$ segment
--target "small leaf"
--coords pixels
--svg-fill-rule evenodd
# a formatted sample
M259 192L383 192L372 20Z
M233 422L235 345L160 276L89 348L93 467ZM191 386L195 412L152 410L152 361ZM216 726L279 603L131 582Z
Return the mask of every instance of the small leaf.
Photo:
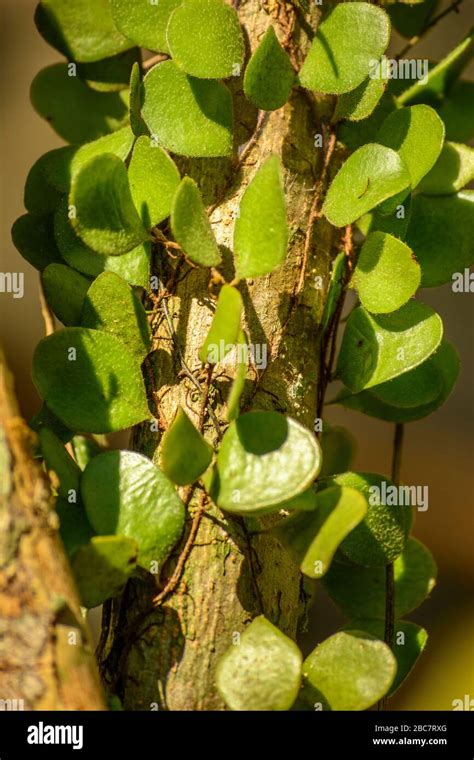
M345 559L337 558L332 564L323 581L324 586L332 599L345 615L352 617L376 618L384 620L385 616L385 566L365 568L352 563ZM424 545L414 538L409 538L402 554L394 561L395 589L395 608L396 618L402 617L417 608L426 598L435 586L437 570L432 555Z
M331 489L335 487L355 489L362 494L368 503L368 508L363 520L341 544L341 550L351 561L363 566L387 565L398 557L404 549L413 518L413 512L410 504L405 504L391 480L376 474L347 472L336 475L325 480L319 481L318 496L324 494L326 489Z
M320 479L325 478L331 475L344 472L350 469L357 447L356 440L346 428L339 426L331 427L325 422L321 441L323 460L323 465L320 474Z
M234 239L234 251L236 258L236 270L238 278L249 278L270 274L284 262L287 251L289 236L281 164L278 156L272 155L257 171L241 199L239 215L235 222Z
M174 237L190 260L200 266L218 266L221 262L221 257L199 189L194 180L189 177L184 177L175 194L171 210L171 226Z
M59 498L56 503L56 512L60 520L59 533L67 555L71 559L77 550L84 545L88 544L94 533L88 521L82 504L69 503L66 499Z
M462 80L454 83L439 110L439 114L445 123L446 131L446 139L464 143L469 142L474 136L474 119L471 104L474 98L474 82L466 81Z
M175 483L182 486L194 483L208 468L212 460L213 450L193 424L185 412L179 408L173 423L163 436L161 448L161 467L166 476Z
M352 391L359 391L385 382L413 369L427 359L440 345L443 333L443 325L440 316L426 305L416 301L410 301L399 310L388 315L371 315L361 307L354 310L348 319L338 360L337 375Z
M389 234L382 232L373 232L367 238L361 250L352 281L352 286L356 288L362 305L369 311L373 313L387 313L397 310L402 306L414 295L420 284L421 276L420 267L414 258L413 252L406 244Z
M174 195L180 182L180 174L174 162L161 147L153 145L148 137L142 136L136 141L128 171L130 186L133 202L141 217L144 226L148 229L154 227L169 216Z
M151 563L156 562L161 567L180 537L184 526L185 509L172 484L156 466L143 455L128 451L109 451L95 457L86 468L81 481L81 491L87 515L93 527L99 535L115 534L122 535L135 540L139 547L138 565L149 571Z
M227 401L226 419L230 422L238 417L240 413L240 402L242 394L244 390L247 372L247 362L242 360L241 355L237 364L235 377L232 383ZM247 347L247 343L244 332L241 332L238 338L237 346L241 350Z
M59 438L52 431L44 426L39 432L39 439L42 456L44 458L47 470L55 472L59 482L57 492L61 498L68 499L72 491L79 495L79 485L81 472L78 466L67 451Z
M333 262L330 281L325 302L322 323L323 330L326 331L334 318L343 290L346 281L347 267L347 258L344 251L341 251L335 258Z
M20 254L27 262L40 271L42 271L51 264L62 263L61 255L56 245L53 232L53 220L49 217L37 217L30 214L25 214L16 220L11 231L13 243Z
M138 548L136 542L122 536L93 536L89 543L79 548L73 557L72 566L82 603L87 608L97 607L109 598L116 596L122 589L135 570L137 553Z
M82 309L80 324L85 327L97 330L102 330L113 335L123 343L129 353L134 356L140 364L150 350L151 340L150 329L144 307L128 284L117 275L111 272L104 272L90 285L85 296Z
M98 92L90 88L77 76L68 76L68 64L58 63L47 67L38 73L32 83L30 95L33 106L40 116L47 120L60 137L71 143L85 143L119 129L125 125L128 118L127 91L106 93Z
M55 264L48 265L42 274L42 283L46 299L56 317L66 326L76 326L80 324L81 312L85 296L90 285L90 281L70 267L63 264Z
M171 55L175 63L188 74L198 78L211 79L227 78L239 74L244 59L244 44L238 16L235 10L227 5L221 0L184 0L172 14L167 29L167 39Z
M133 0L133 4L128 0L109 0L111 12L116 26L126 37L142 47L155 52L168 53L169 49L166 37L166 31L171 14L181 4L182 0L161 0L152 4L149 0Z
M92 458L98 455L103 450L94 438L78 435L73 437L71 442L73 447L74 457L81 471L83 471Z
M24 203L26 210L32 214L39 216L45 216L54 213L55 210L61 198L61 193L49 183L46 177L45 170L50 158L50 152L40 157L35 163L29 172L25 185L24 198Z
M140 55L138 48L132 48L132 49L111 57L105 58L95 62L85 63L79 63L77 67L78 74L82 80L84 80L89 87L100 92L115 92L129 88L132 68L139 65Z
M323 212L330 223L337 227L342 227L350 224L385 200L408 188L410 184L410 176L404 163L396 151L377 144L367 144L360 148L347 159L331 183L323 207Z
M120 159L112 154L104 154L96 157L87 163L73 179L68 203L76 209L76 216L70 221L76 232L86 245L102 255L118 255L128 252L147 239L147 233L141 222L132 200L126 167Z
M458 192L474 180L474 149L466 145L450 142L446 142L436 164L420 183L419 192L429 195L446 195Z
M357 228L366 236L373 232L382 232L387 233L401 240L405 240L409 222L411 217L412 197L410 193L397 207L396 210L388 214L382 214L379 208L365 215L356 221Z
M129 108L130 122L133 133L136 136L146 135L148 130L141 116L142 100L142 85L140 67L139 63L135 63L132 69L130 79L130 89Z
M201 362L208 362L213 365L221 362L233 347L240 334L240 326L243 307L242 297L237 289L229 285L224 285L220 291L212 323L204 343L199 352L199 358Z
M241 416L230 425L223 438L217 459L217 504L223 509L232 513L253 515L275 510L281 504L304 492L316 478L321 466L321 453L319 445L313 434L299 423L276 412L251 412Z
M35 14L35 22L39 31L47 42L69 58L82 62L97 61L119 53L132 47L132 43L118 32L111 14L108 0L53 0L41 0Z
M302 85L311 90L333 94L340 94L353 90L365 80L374 61L378 61L388 46L390 35L390 23L387 14L379 8L364 2L342 3L330 10L320 23L313 44L301 70L299 76Z
M316 508L311 511L305 511L287 518L276 526L273 531L282 544L287 547L299 565L302 573L311 578L321 578L328 570L335 552L342 541L363 519L367 510L367 500L362 494L350 487L332 487L318 494L316 500Z
M458 194L442 197L434 197L419 195L414 198L412 214L407 234L407 242L416 253L422 272L421 287L435 287L451 281L455 273L460 272L474 264L474 238L472 234L474 223L474 191L466 190Z
M324 709L358 711L367 710L388 692L395 678L397 666L395 658L390 649L384 642L373 638L361 631L353 630L336 633L318 645L303 663L303 675L311 692L311 702L322 702Z
M375 109L385 91L387 83L383 78L373 78L367 77L358 87L351 91L343 94L338 97L333 120L346 119L353 121L359 121L367 118Z
M99 331L73 327L64 329L42 340L36 348L33 360L33 380L41 396L50 408L68 427L79 432L104 433L125 429L149 417L144 385L139 365L114 336Z
M177 67L173 61L166 61L154 67L146 76L143 83L144 93L142 112L144 120L151 133L166 149L178 154L194 157L217 157L230 155L232 150L233 111L231 94L223 83L211 80L201 80L188 76Z
M296 699L300 685L302 656L296 644L262 615L253 620L243 633L238 644L230 647L218 663L216 674L216 682L219 693L231 710L238 711L285 711L290 709Z
M273 26L269 26L259 45L253 54L246 68L244 79L244 91L246 96L257 108L268 111L272 111L280 108L288 101L295 79L295 72L288 56L279 43Z

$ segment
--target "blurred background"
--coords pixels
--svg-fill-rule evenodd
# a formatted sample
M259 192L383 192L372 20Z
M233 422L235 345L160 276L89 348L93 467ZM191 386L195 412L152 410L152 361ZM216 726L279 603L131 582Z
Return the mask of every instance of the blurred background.
M474 523L473 474L474 464L473 426L474 418L473 306L474 294L454 294L447 284L442 288L422 291L419 298L438 310L444 321L447 338L456 344L462 358L462 373L453 394L443 408L427 419L406 426L402 474L404 484L429 486L429 510L417 513L414 532L431 550L439 566L438 584L429 599L409 618L428 628L429 638L427 648L411 677L390 702L390 709L452 709L453 699L474 698ZM19 256L11 242L10 229L15 219L23 213L23 189L28 171L39 156L62 143L45 121L35 114L29 100L30 83L39 69L60 59L60 55L47 45L36 31L33 21L35 0L0 0L0 89L3 107L0 122L0 199L1 271L25 273L24 299L15 299L9 294L0 294L0 338L15 376L17 392L24 414L28 419L39 409L39 401L30 378L30 366L34 348L44 333L38 298L38 273ZM358 449L354 469L390 474L392 425L332 407L327 415L330 422L348 427L358 440ZM451 13L410 54L419 58L440 59L465 35L474 22L474 1L465 0L458 13ZM310 646L334 631L343 619L321 589L314 605ZM405 41L395 35L392 51L401 50ZM466 76L474 78L472 65ZM442 1L440 9L451 3Z

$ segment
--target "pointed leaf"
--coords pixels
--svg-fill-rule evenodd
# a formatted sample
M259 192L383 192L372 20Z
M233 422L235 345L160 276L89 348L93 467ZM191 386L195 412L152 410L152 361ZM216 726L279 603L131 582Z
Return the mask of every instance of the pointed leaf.
M244 80L244 90L245 94L257 108L268 111L272 111L282 107L288 101L295 79L295 72L287 54L280 45L273 26L269 26L259 45L253 54L246 68Z
M419 186L420 192L429 195L445 195L458 192L474 180L474 148L465 145L447 141L435 165L428 174L424 177Z
M347 258L343 250L335 258L333 262L330 281L325 302L322 320L322 325L325 332L334 318L346 281L347 269Z
M130 124L134 135L139 136L148 134L148 130L141 116L142 100L142 85L140 67L139 63L135 63L132 69L130 79L130 91L129 106Z
M199 189L194 180L189 177L184 177L175 193L171 211L171 226L174 237L188 257L196 264L200 266L218 266L221 262L221 257Z
M237 711L259 711L263 710L278 711L285 711L290 709L296 699L300 685L302 656L296 644L273 625L263 615L254 619L241 636L239 643L230 647L218 663L216 677L218 691L230 709Z
M199 358L202 363L207 362L214 364L221 362L236 342L240 334L240 326L243 307L242 297L237 289L229 285L224 285L221 289L210 329L204 343L199 352Z
M78 466L67 451L60 439L49 428L43 427L39 433L39 439L42 456L44 458L47 470L55 472L59 482L57 490L60 497L67 499L73 491L79 496L79 485L81 472Z
M72 566L82 603L87 608L97 607L109 598L117 595L122 589L136 568L137 546L136 542L122 536L96 536L91 538L90 542L77 550L73 558Z
M182 0L162 0L152 3L148 0L133 0L133 4L128 0L109 0L111 10L116 27L128 38L140 46L156 52L168 53L169 49L166 38L166 30L172 12L181 4Z
M82 308L87 291L90 285L90 281L70 267L63 264L54 264L46 267L41 278L46 300L57 318L66 326L76 326L80 324Z
M208 468L212 460L213 450L193 424L183 409L179 408L173 423L163 436L161 447L161 466L166 476L175 483L182 486L194 483Z
M139 547L138 564L149 572L154 561L161 567L180 537L184 526L185 509L172 484L154 464L142 454L126 451L109 451L95 457L87 466L81 481L81 491L87 515L93 527L99 535L115 534L123 535L136 541Z
M149 417L144 385L139 365L114 336L98 331L75 327L62 330L40 341L36 349L33 360L33 380L41 396L53 412L70 428L82 432L103 433L126 429Z
M367 77L358 87L351 91L343 94L338 97L334 116L334 120L345 119L352 121L359 121L368 117L375 109L386 89L387 81L381 78L373 78Z
M20 254L27 262L40 271L42 271L51 264L59 263L63 261L60 253L56 245L53 232L53 220L49 217L37 217L30 214L25 214L16 220L11 231L13 243Z

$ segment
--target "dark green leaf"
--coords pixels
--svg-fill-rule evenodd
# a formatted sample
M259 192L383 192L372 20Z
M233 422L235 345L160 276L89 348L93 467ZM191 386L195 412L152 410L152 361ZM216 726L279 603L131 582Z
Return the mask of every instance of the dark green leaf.
M76 326L80 324L82 308L85 296L90 285L90 281L67 265L54 263L47 266L42 275L42 283L46 299L56 317L66 326Z
M66 499L59 498L56 503L56 511L60 521L59 532L67 555L71 559L77 550L82 546L88 544L94 533L88 521L82 504L69 503Z
M132 69L140 59L140 53L137 47L117 55L95 62L78 64L78 72L81 79L85 80L88 86L100 92L113 92L123 90L129 87Z
M465 145L447 141L435 165L428 174L424 177L419 186L420 192L429 195L445 195L454 193L459 191L474 180L474 148Z
M464 143L470 141L474 136L474 119L473 110L471 105L474 98L474 82L464 81L458 81L450 88L449 93L439 109L439 114L445 123L446 129L446 139Z
M166 37L166 31L171 13L181 4L182 0L161 0L152 3L148 0L133 0L132 4L130 0L109 0L114 21L118 29L128 38L140 46L156 52L168 53L169 49Z
M347 269L347 258L344 251L341 251L336 257L333 262L329 286L325 302L322 320L322 325L325 332L331 323L336 313L337 309L343 290L346 279Z
M352 121L359 121L367 118L375 109L385 91L387 83L383 78L367 78L355 89L350 92L340 95L337 101L336 107L334 115L334 120L345 119Z
M351 151L355 150L368 143L375 143L378 131L381 125L389 114L396 108L396 102L394 97L391 93L386 91L382 96L374 110L367 118L355 122L345 121L339 124L337 130L338 139L344 143Z
M372 232L384 232L394 236L401 240L405 239L411 214L412 202L411 194L405 198L403 202L397 206L396 210L389 214L384 214L380 213L380 209L376 209L357 220L356 224L362 233L367 236Z
M17 219L12 228L12 239L15 246L21 255L27 262L40 271L42 271L51 264L58 263L62 261L61 255L56 245L53 232L53 220L49 217L37 217L30 214L26 214Z
M239 337L241 328L240 324L243 307L242 297L237 289L229 285L224 285L221 289L210 329L204 343L199 352L200 361L215 364L221 362L233 347Z
M39 216L43 216L53 214L61 198L61 194L46 178L45 170L50 160L50 152L40 157L34 164L29 173L26 182L24 194L24 203L26 210L32 214Z
M142 85L140 67L139 63L135 63L132 69L130 79L130 89L129 104L130 122L133 133L137 136L146 135L148 130L141 116L142 100Z
M221 257L199 189L194 180L189 177L184 177L175 194L171 210L171 226L174 237L190 260L200 266L218 266L221 262Z
M73 438L73 432L57 417L53 413L44 403L38 412L30 420L28 424L30 428L39 434L41 430L45 427L53 431L62 443L67 443Z
M325 421L321 442L323 458L323 464L319 478L325 478L331 475L344 472L350 469L357 447L356 441L352 434L345 428L341 426L330 427Z
M163 436L161 448L161 466L166 476L175 483L181 486L194 483L208 468L212 460L213 450L193 424L183 409L179 408L173 423Z
M403 2L396 2L391 4L386 8L390 18L393 26L400 34L409 39L419 35L424 29L430 20L439 4L439 0L425 0L422 2L408 6Z
M119 593L133 573L136 567L138 548L136 542L122 536L93 536L89 543L80 547L73 557L72 566L82 603L85 607L93 608Z
M292 65L286 53L281 46L274 30L273 26L269 26L259 45L253 54L246 68L244 80L244 88L245 94L254 104L258 108L263 110L272 111L281 107L288 101L295 79L295 73Z

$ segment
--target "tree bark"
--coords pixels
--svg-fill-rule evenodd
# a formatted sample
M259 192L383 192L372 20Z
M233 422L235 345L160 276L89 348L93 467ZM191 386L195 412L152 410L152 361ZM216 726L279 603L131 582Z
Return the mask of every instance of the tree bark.
M161 588L185 559L178 581L153 609L152 601L157 592L154 580L130 582L121 598L106 606L99 654L104 684L121 698L125 709L213 710L225 707L215 689L215 665L237 634L257 615L262 613L288 635L295 638L308 601L298 568L273 537L255 534L256 521L243 521L224 514L197 488L191 496L186 532L180 545L162 573ZM245 303L245 329L250 343L268 346L268 368L262 372L249 368L244 395L244 408L278 410L312 428L316 416L323 336L320 324L332 261L339 242L339 232L317 215L328 152L315 146L315 135L323 131L318 116L324 106L302 89L295 89L287 106L256 121L257 114L244 102L241 79L233 85L236 107L236 130L241 144L249 141L241 159L184 161L181 168L195 178L212 210L211 223L224 255L227 282L234 278L231 252L234 220L242 194L262 162L273 152L281 156L284 167L288 217L292 236L285 265L271 276L239 284ZM225 402L235 368L227 363L218 366L208 389L205 374L197 356L210 325L214 300L210 291L208 271L185 266L177 274L162 248L156 256L157 273L166 285L152 322L156 350L150 370L150 395L156 403L161 432L155 434L146 424L133 432L133 448L142 451L159 464L160 433L170 424L179 405L184 407L214 445L218 439L214 423L204 411L202 395L209 390L209 400L222 432L225 428ZM271 22L297 65L310 44L306 25L289 3L248 1L235 3L252 51ZM204 390L200 393L186 371L190 369ZM162 308L166 307L173 326L172 334ZM188 555L182 553L186 542L192 545ZM179 360L176 344L181 348L184 362Z

